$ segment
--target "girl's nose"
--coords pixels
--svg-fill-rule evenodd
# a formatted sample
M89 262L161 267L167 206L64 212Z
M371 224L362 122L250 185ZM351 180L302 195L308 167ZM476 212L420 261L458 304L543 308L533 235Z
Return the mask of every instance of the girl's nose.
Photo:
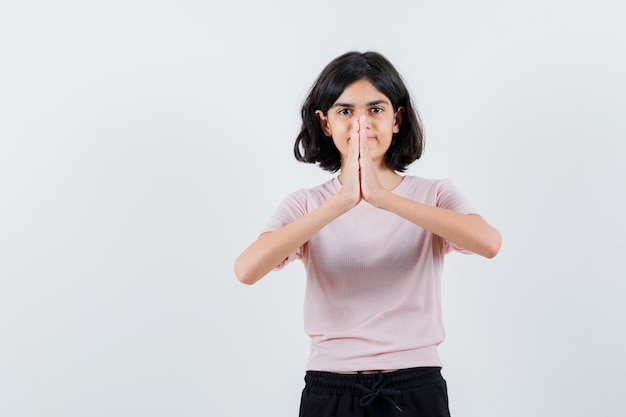
M358 115L358 119L360 127L367 128L369 128L370 124L370 118L368 114L366 113L361 113Z

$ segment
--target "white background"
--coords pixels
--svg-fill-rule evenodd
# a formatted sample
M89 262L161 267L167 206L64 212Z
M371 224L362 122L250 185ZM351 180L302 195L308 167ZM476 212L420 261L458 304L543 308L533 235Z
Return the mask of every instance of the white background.
M625 198L626 33L619 1L328 1L94 1L0 1L0 414L7 417L164 416L296 416L309 344L302 330L303 267L297 262L249 287L238 283L231 269L235 258L254 238L281 199L296 188L314 186L332 175L294 160L291 148L300 125L299 108L316 76L331 59L348 50L376 50L386 55L404 76L426 126L426 153L407 173L432 178L450 177L503 235L501 254L492 260L457 254L449 255L444 274L444 315L448 339L440 346L454 417L581 416L624 416L626 387L626 323Z

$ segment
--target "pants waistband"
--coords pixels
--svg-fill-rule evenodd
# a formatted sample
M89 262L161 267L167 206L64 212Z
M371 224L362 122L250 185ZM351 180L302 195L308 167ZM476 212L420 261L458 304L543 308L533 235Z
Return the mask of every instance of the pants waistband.
M384 380L384 386L391 389L402 390L417 388L421 386L435 384L442 381L441 371L441 367L417 367L388 372L352 374L344 374L321 371L307 371L305 377L305 381L307 388L315 392L333 394L347 394L358 395L362 390L357 386L371 386Z

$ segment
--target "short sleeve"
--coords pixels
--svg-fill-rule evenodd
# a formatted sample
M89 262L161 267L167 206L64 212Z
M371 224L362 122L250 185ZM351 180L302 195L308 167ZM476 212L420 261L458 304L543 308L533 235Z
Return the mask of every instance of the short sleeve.
M259 235L269 232L273 232L280 229L307 214L306 195L306 189L301 189L287 196L278 206L265 225L261 230ZM303 247L300 247L292 253L274 268L274 270L279 270L289 263L297 259L302 259Z
M455 186L451 180L447 179L444 179L439 181L437 192L437 207L439 207L465 214L470 214L481 215L478 210L474 207L461 191ZM448 253L454 251L466 254L471 254L474 253L461 247L447 240L443 240L443 252Z

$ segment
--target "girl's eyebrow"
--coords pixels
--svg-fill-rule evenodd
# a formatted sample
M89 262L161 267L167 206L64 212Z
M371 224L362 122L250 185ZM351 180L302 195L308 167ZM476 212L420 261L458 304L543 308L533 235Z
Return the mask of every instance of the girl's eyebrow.
M366 107L373 106L381 104L390 104L387 100L379 99L381 100L376 100L368 103L367 102ZM338 102L334 104L333 103L332 107L356 107L352 104L348 103L340 103Z

